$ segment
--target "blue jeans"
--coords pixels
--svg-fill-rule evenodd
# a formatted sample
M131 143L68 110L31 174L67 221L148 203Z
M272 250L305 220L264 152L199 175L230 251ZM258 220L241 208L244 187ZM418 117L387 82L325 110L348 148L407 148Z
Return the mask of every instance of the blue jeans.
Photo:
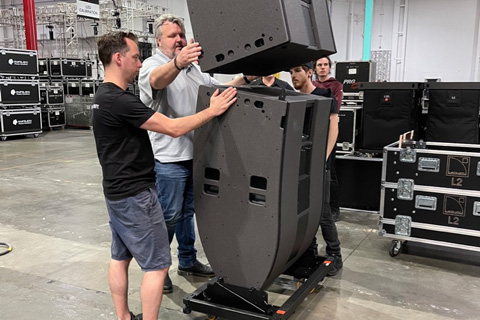
M161 163L155 160L156 183L156 187L158 198L162 208L168 233L169 240L171 244L175 233L178 243L178 251L179 267L184 268L192 267L196 261L196 255L197 251L194 246L195 242L194 221L194 201L192 172L193 160L169 163Z

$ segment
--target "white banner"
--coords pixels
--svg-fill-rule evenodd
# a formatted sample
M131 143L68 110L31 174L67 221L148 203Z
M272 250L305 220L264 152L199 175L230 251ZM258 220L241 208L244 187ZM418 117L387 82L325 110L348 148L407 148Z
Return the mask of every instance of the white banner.
M99 7L99 0L77 0L77 15L80 16L94 19L98 19L100 18Z

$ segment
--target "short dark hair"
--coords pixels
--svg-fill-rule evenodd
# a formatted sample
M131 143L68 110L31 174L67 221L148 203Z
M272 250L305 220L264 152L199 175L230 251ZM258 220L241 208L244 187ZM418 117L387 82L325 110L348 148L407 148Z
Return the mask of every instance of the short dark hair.
M99 58L104 66L108 66L111 62L113 54L118 52L124 55L129 49L125 39L127 38L132 40L136 43L139 43L136 35L132 33L128 32L112 32L104 35L99 38L97 42Z
M325 58L329 61L328 62L330 69L332 66L332 62L330 58L328 57L330 56L325 56L327 55L323 56L322 56L314 61L314 70L316 67L317 61L323 58Z

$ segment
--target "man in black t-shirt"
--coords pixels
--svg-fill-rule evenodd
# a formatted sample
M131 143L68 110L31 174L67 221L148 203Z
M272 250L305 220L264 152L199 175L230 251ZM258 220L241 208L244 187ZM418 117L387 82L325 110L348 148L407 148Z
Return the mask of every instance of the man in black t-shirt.
M330 111L329 131L328 132L326 157L327 159L324 178L324 196L320 224L322 235L326 243L326 251L327 255L333 257L334 267L329 271L328 276L335 276L343 266L341 254L340 243L335 223L333 219L330 207L330 165L332 161L332 156L335 146L338 134L338 111L335 100L333 99ZM294 88L303 93L324 96L333 98L333 96L329 90L316 87L312 84L311 78L313 71L313 64L311 62L289 69ZM316 237L312 242L312 247L316 247Z
M128 85L137 75L141 66L136 36L131 33L116 32L103 35L98 42L99 57L105 68L104 82L100 85L95 95L93 105L93 126L97 152L103 175L103 187L112 235L111 254L108 279L116 314L119 320L132 319L141 319L131 313L128 306L128 267L133 257L144 272L141 288L143 320L157 320L162 297L163 283L171 262L168 237L164 219L155 188L154 157L147 130L153 131L177 137L204 124L227 110L236 100L236 89L229 88L220 93L217 89L210 99L210 107L196 114L182 118L171 119L145 106L137 97L126 91Z
M272 74L273 75L264 76L253 81L249 84L254 86L256 85L272 87L276 87L289 90L294 90L290 85L288 82L281 80L277 78Z

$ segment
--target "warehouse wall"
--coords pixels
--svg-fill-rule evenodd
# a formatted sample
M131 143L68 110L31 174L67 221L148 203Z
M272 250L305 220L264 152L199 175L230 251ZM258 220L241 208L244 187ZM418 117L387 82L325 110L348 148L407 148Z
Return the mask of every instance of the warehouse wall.
M443 81L480 81L479 66L478 32L479 28L479 0L374 0L371 41L371 50L383 50L390 51L390 76L389 81L423 81L427 78L439 78ZM361 60L363 51L364 5L365 0L329 0L331 7L332 25L337 47L337 53L331 57L333 61L344 61ZM169 4L172 12L188 18L188 11L186 5L186 0L170 0ZM400 7L404 2L406 7ZM406 23L405 27L401 26Z
M480 0L374 0L371 41L371 50L390 53L388 69L390 73L387 80L392 81L423 81L427 78L439 78L443 81L480 81L480 46L479 36ZM331 5L332 22L338 53L332 56L333 61L344 61L361 60L363 50L364 0L327 0ZM184 17L187 30L187 38L192 37L191 27L186 0L146 0L150 3L170 8L170 12ZM22 0L0 0L0 8L8 8L12 6L21 6ZM89 39L80 42L82 52L91 52L95 41ZM39 40L45 39L47 33L44 26L38 26ZM35 1L36 6L61 2L53 0ZM89 34L91 28L88 24L79 26L79 31ZM6 28L0 28L0 34L5 38L12 36ZM47 40L38 47L46 45L50 45Z
M371 50L391 50L391 56L390 81L423 81L427 78L439 78L443 81L479 81L479 51L478 44L479 32L480 0L374 0L371 42ZM332 21L338 52L333 58L338 61L360 60L362 56L363 46L364 0L332 0ZM405 22L405 27L401 26ZM404 3L405 7L400 6Z

